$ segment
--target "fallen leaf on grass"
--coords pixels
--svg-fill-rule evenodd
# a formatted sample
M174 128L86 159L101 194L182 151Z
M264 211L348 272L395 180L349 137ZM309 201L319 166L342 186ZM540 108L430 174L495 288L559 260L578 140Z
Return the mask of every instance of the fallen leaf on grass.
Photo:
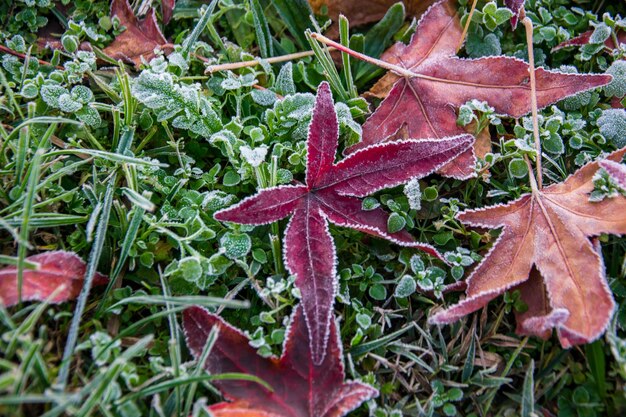
M374 96L385 98L375 112L363 125L362 141L345 151L349 153L373 144L403 138L419 138L424 137L439 138L464 133L463 128L457 125L457 108L472 98L487 102L498 114L518 118L531 111L531 96L528 66L527 62L511 57L497 56L474 59L464 59L454 56L462 32L454 0L442 0L432 6L420 21L409 45L397 43L382 55L383 60L409 69L418 75L412 78L404 78L390 72L380 79L370 92ZM540 108L580 92L608 84L612 78L608 75L594 75L568 74L536 68L537 101ZM441 173L450 177L463 179L473 176L475 159L471 149L441 169Z
M620 163L609 160L604 160L599 163L600 167L604 168L607 172L614 180L618 186L624 190L626 190L626 166Z
M125 27L125 31L116 37L113 42L104 49L104 53L115 59L120 59L128 63L132 63L138 68L142 62L142 56L147 62L155 56L154 50L159 47L163 48L167 41L158 26L153 8L150 9L144 19L140 21L133 12L128 0L113 0L111 4L110 15L119 19L121 25Z
M533 185L533 192L507 204L466 211L458 214L457 218L463 223L477 227L502 228L501 234L486 257L467 279L468 287L465 300L429 318L431 323L450 323L485 306L488 302L506 291L520 290L522 299L528 307L527 311L518 315L517 333L547 337L555 328L563 347L590 342L598 338L605 330L610 320L615 304L606 280L603 259L588 238L603 233L626 234L626 198L620 196L590 203L589 195L594 188L593 178L599 167L598 161L586 165L564 181L539 190ZM612 161L621 160L626 151L626 147L608 157Z
M200 307L190 307L183 312L183 324L188 345L196 360L200 357L211 329L216 325L219 330L218 337L203 367L212 374L242 372L258 377L272 387L272 392L257 382L238 380L218 380L213 382L230 402L224 402L208 407L214 417L341 417L357 407L363 402L378 395L377 391L370 386L354 381L344 382L345 376L342 361L342 347L336 323L331 320L327 355L322 363L316 364L312 359L308 332L301 306L295 309L285 340L283 353L280 359L260 357L250 345L249 340L242 332L226 323L218 316L210 313Z
M400 0L308 0L315 14L322 14L324 7L326 11L325 15L332 20L332 24L325 34L332 38L338 38L338 27L337 23L339 15L343 15L347 17L351 27L356 27L376 22L382 19L389 8ZM407 16L420 16L436 0L403 0Z
M22 301L43 301L54 295L48 302L59 303L75 299L82 290L86 266L83 260L74 253L65 251L50 251L26 258L27 261L39 264L39 268L35 270L27 269L23 271L22 294ZM17 266L11 266L0 270L0 302L6 306L18 304L18 293ZM99 273L95 275L93 285L101 285L107 283L107 278Z
M583 46L589 44L594 31L593 30L589 30L573 38L563 42L552 48L553 52L567 47L578 46ZM611 50L618 48L619 45L616 45L612 36L610 36L605 40L604 45ZM617 39L619 44L626 44L626 32L622 31L617 32Z
M305 315L311 334L313 358L317 364L323 360L336 287L336 256L334 244L328 228L328 221L340 226L348 227L390 240L401 245L416 247L436 256L440 256L431 246L418 242L406 231L387 233L388 214L383 209L363 210L360 197L428 175L473 145L473 137L467 134L439 140L410 140L385 143L361 149L338 163L334 163L338 142L338 123L329 86L325 81L319 88L307 141L306 183L262 189L259 193L215 214L215 219L243 224L260 225L275 222L292 214L284 239L284 260L290 272L296 276L296 285L301 291Z

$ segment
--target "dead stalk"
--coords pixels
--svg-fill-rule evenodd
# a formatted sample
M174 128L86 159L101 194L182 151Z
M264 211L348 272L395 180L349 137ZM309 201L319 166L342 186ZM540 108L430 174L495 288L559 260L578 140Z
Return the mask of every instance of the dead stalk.
M398 75L411 78L416 77L425 78L405 68L377 59L371 57L353 50L318 33L311 33L311 37L316 40L340 51L348 54L356 58L396 73Z
M467 35L472 18L476 8L477 2L477 0L473 0L473 1L469 14L468 18L464 27L462 35L456 50L457 50L457 54L459 50L460 50Z
M524 17L522 20L525 29L528 47L529 70L530 76L531 98L532 119L533 125L533 133L537 155L536 160L537 184L540 190L542 187L542 155L538 122L538 109L536 91L536 85L535 70L533 46L533 26L532 22L528 17Z
M231 63L216 65L208 66L205 71L205 73L212 73L220 71L232 70L237 69L248 67L256 66L260 64L262 60L252 60L250 61L246 61ZM271 64L276 63L290 61L315 55L313 51L305 51L281 56L268 58L263 61Z

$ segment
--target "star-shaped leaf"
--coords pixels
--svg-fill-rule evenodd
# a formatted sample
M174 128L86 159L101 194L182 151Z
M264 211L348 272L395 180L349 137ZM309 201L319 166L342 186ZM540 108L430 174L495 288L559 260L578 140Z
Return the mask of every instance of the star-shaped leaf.
M144 19L140 21L133 12L128 0L112 0L110 13L111 17L117 17L121 25L125 27L125 31L116 37L113 42L103 50L106 54L115 59L120 59L126 62L131 63L138 67L142 62L142 56L147 62L155 56L154 52L155 48L164 46L168 43L157 24L154 8L150 8Z
M363 210L359 197L427 175L468 149L473 144L473 137L467 134L439 140L409 140L384 143L361 149L338 163L334 163L338 142L338 124L329 85L323 82L319 88L307 142L306 183L263 189L259 193L215 214L216 220L255 225L270 223L292 215L284 237L284 260L290 272L296 276L296 286L300 289L305 315L311 334L313 358L319 364L324 356L336 285L336 256L334 244L328 229L328 221L340 226L348 227L390 240L401 245L416 247L437 256L437 252L431 246L416 242L407 231L387 233L388 214L383 209Z
M82 289L86 267L84 261L73 252L61 251L50 251L26 258L27 261L39 264L37 269L27 269L23 270L22 293L22 301L43 301L54 295L48 302L59 303L75 299ZM10 306L18 303L18 272L17 267L11 266L0 270L0 303L6 306ZM97 273L93 280L94 285L101 285L107 283L107 277Z
M255 381L231 380L214 381L216 385L230 402L224 402L208 407L214 417L340 417L357 407L363 402L378 395L374 388L358 382L344 382L345 375L342 360L342 347L336 323L331 319L329 341L325 359L317 365L313 360L310 348L309 335L301 307L296 308L290 321L281 358L261 358L250 345L249 340L241 331L231 326L215 315L200 307L190 307L183 313L183 322L188 346L196 359L200 357L211 330L215 325L219 330L218 337L203 367L213 374L241 372L258 377L271 387L272 391Z
M462 34L454 0L442 0L432 6L420 21L409 45L397 43L384 53L383 60L411 70L417 75L409 79L388 72L372 89L370 93L378 97L386 97L375 112L363 125L362 141L346 151L349 153L372 144L399 138L445 137L462 133L464 129L457 125L456 109L471 99L486 101L499 114L518 118L531 111L531 95L528 63L512 57L497 56L474 59L463 59L455 56L457 46ZM577 93L607 84L612 80L609 75L592 75L570 74L536 68L538 106L543 107ZM469 150L442 169L441 173L454 178L467 178L474 175L474 154Z
M593 162L586 165L564 181L539 190L534 184L533 192L507 204L462 212L456 216L463 223L479 227L502 228L501 234L484 260L467 279L467 297L457 304L431 317L431 323L450 323L484 306L491 300L506 291L518 289L529 310L518 315L517 333L547 337L555 327L563 347L589 342L601 336L608 324L615 305L607 283L601 254L588 238L603 233L626 234L626 198L619 196L598 202L589 202L589 195L594 190L593 178L598 169L598 162ZM620 160L626 151L626 147L608 157L612 161Z

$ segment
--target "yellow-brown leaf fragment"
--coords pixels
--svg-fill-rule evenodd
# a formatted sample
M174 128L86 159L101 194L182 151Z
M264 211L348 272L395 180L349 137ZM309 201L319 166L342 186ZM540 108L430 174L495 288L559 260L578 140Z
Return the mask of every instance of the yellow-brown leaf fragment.
M563 347L594 341L604 332L613 312L615 304L606 280L602 257L589 238L603 233L626 234L626 198L619 196L598 202L589 202L589 195L594 188L593 177L599 167L597 161L586 165L563 182L533 192L507 204L462 212L457 217L461 222L474 226L502 229L502 233L487 256L468 278L467 297L457 304L431 317L431 323L450 323L484 306L491 300L508 290L519 289L528 307L527 311L518 315L518 333L547 337L554 327ZM624 148L610 155L608 160L619 161L626 152Z

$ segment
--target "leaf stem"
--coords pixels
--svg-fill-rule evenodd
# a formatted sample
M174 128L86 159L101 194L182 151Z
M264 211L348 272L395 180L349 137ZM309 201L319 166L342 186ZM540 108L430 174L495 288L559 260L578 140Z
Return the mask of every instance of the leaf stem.
M537 156L536 157L537 184L540 191L542 188L542 155L538 122L538 109L536 91L536 83L534 57L533 44L533 25L531 20L526 15L522 20L525 29L528 47L529 73L530 73L531 103L533 128L533 132Z
M304 51L270 58L262 60L256 60L246 61L216 65L207 66L205 73L212 73L222 71L238 69L242 68L255 66L259 65L262 61L266 62L270 64L282 62L290 61L307 57L314 55L314 51Z
M314 39L338 50L344 52L361 60L391 71L401 76L413 78L417 77L422 78L426 77L407 69L366 55L355 51L318 33L311 33L310 36Z
M467 35L468 30L472 20L473 15L475 11L477 3L478 0L473 0L473 2L465 25L463 29L463 32L459 41L459 43L456 49L458 54L458 52L461 48Z

